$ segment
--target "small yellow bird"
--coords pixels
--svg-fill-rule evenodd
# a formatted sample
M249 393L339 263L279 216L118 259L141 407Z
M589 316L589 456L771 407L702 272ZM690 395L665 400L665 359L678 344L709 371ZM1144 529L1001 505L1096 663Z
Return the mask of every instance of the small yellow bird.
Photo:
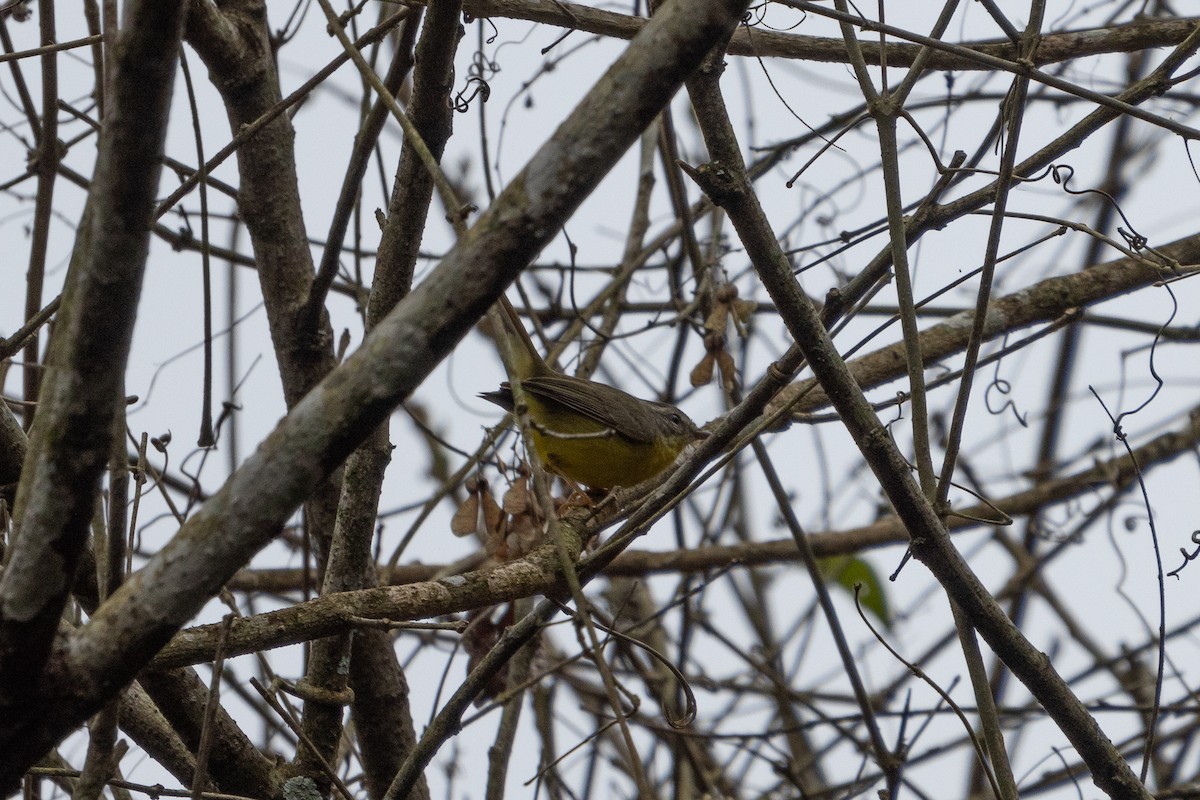
M708 437L686 414L673 405L640 399L611 386L554 372L539 354L511 304L502 295L491 317L505 340L499 347L509 378L521 386L528 409L530 445L546 467L567 480L603 491L618 486L631 486L654 477L670 466L688 444ZM514 411L514 398L510 383L504 383L499 390L478 395L510 411Z

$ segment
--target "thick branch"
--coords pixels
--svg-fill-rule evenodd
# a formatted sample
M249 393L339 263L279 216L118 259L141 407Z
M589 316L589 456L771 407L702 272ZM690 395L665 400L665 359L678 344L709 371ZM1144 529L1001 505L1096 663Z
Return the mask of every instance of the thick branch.
M1151 286L1167 277L1195 272L1200 261L1200 234L1155 249L1182 266L1177 273L1149 266L1144 260L1125 258L1099 265L1068 275L1052 277L990 302L983 330L984 341L990 341L1036 324L1053 322L1073 310L1084 308ZM927 364L961 353L966 347L976 312L972 308L920 332L920 347ZM904 344L899 342L853 360L848 365L851 374L864 390L879 386L904 375ZM800 415L829 406L829 397L813 378L792 385L782 391L766 410L768 414L796 400L793 413Z
M1148 17L1111 27L1045 34L1031 63L1038 66L1107 53L1126 52L1178 44L1197 27L1200 17L1154 19ZM645 19L583 5L553 0L469 0L463 4L465 11L474 17L522 19L622 39L631 39L647 23ZM843 38L798 35L757 28L738 28L727 48L730 55L772 57L847 64L849 60ZM933 52L926 63L926 70L987 70L992 68L967 56L944 52ZM963 47L987 56L1015 61L1018 56L1016 45L1006 41L962 42ZM892 67L910 67L921 49L921 45L899 42L887 42L887 64ZM872 65L880 64L881 47L878 42L862 41L863 60Z
M672 3L648 25L439 267L378 325L359 351L305 396L228 482L186 522L176 537L123 585L73 638L57 660L46 696L0 723L0 747L21 747L23 753L44 749L63 736L137 672L257 551L270 541L297 507L364 437L425 379L523 268L557 233L560 227L668 101L714 41L733 28L744 7L741 2ZM8 758L1 774L11 779L25 769L25 758Z
M96 491L111 448L110 440L134 323L149 244L150 216L158 184L182 20L180 1L134 2L127 10L128 25L116 47L116 69L95 174L68 275L62 305L49 353L41 407L25 463L17 504L18 530L0 586L0 737L5 742L0 787L7 789L28 765L43 754L50 742L20 734L25 725L37 724L41 699L36 692L96 507Z
M287 114L279 114L241 145L237 153L239 175L238 208L251 240L287 405L291 406L332 369L334 362L332 329L323 307L318 314L303 314L315 275L301 204L294 146L295 131ZM221 93L234 135L280 107L282 98L264 3L253 0L223 3L218 9L205 2L192 2L186 29L186 40L197 50L210 72L210 78Z

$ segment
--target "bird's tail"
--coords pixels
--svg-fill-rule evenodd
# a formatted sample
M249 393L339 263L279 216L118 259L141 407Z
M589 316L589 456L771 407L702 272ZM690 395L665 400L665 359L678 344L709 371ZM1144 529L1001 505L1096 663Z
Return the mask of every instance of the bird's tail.
M551 370L541 356L508 298L502 294L490 312L493 326L497 333L497 346L510 379L518 382L528 378L548 374Z

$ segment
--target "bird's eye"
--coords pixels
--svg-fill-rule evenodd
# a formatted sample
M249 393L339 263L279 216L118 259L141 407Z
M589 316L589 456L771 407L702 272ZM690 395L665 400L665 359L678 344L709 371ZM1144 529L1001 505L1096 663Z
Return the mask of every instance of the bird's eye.
M669 415L669 419L672 424L682 427L683 423L682 416L678 413L672 413Z

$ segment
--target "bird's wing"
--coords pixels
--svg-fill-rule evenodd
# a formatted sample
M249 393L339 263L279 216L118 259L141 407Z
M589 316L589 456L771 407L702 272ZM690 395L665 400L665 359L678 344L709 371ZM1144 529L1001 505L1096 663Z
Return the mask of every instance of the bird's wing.
M585 416L633 441L649 444L655 441L655 428L645 420L621 411L630 399L644 403L621 390L607 385L561 375L547 375L529 378L522 382L523 389L544 402L557 403Z

